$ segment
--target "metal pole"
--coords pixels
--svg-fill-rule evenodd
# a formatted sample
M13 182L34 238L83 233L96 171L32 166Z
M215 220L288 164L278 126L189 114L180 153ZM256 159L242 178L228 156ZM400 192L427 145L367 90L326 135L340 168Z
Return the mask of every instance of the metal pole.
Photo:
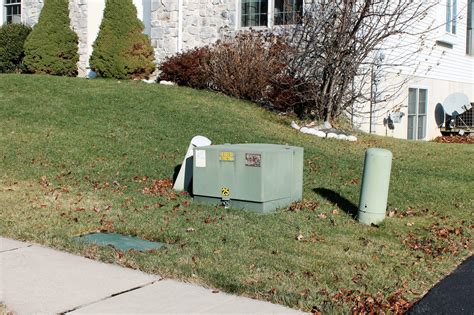
M373 65L371 68L371 79L370 98L370 104L369 123L369 133L372 133L372 124L373 116L372 118L373 112L372 114L373 108L373 92L374 78L374 74Z

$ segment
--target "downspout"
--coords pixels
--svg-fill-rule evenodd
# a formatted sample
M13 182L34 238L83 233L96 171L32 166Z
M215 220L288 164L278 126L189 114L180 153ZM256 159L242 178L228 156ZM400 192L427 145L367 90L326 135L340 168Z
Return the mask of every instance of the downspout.
M178 0L178 25L177 44L177 52L181 52L182 51L182 47L183 39L182 41L183 33L183 0Z

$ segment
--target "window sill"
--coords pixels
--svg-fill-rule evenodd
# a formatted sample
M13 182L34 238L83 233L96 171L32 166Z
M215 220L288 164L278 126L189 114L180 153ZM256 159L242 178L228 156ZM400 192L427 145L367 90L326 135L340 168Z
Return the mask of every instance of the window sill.
M442 33L438 38L436 42L439 43L443 44L445 45L440 45L445 47L448 46L447 48L453 48L453 47L455 44L457 39L457 35L452 33Z
M283 25L264 26L248 26L250 27L244 26L240 26L236 29L238 30L242 30L244 31L253 30L259 31L270 30L275 30L289 28L295 26L299 24L285 24Z

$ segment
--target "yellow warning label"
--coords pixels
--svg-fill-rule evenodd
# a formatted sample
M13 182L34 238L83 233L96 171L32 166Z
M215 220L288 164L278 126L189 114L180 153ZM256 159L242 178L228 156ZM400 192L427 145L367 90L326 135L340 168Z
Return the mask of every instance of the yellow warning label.
M232 152L220 152L220 160L223 161L234 161L234 153Z
M223 187L221 190L221 196L224 197L229 197L230 195L230 189L226 187Z

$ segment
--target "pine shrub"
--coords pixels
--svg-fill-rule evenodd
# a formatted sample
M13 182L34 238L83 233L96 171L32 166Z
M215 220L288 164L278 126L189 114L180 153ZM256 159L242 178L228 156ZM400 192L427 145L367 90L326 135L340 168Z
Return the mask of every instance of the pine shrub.
M68 4L69 0L45 0L43 9L40 14L39 20L28 37L25 44L25 54L24 63L28 70L34 73L69 76L73 76L77 75L77 63L79 59L78 50L78 35L70 28L70 22Z
M143 23L137 18L137 12L132 0L107 0L103 18L98 36L93 46L93 52L90 61L91 69L96 72L99 76L104 77L120 79L135 78L146 78L155 70L154 57L154 52L148 37L143 33L144 27Z
M0 27L0 72L21 72L23 67L22 63L24 56L24 43L31 30L29 25L10 23Z

